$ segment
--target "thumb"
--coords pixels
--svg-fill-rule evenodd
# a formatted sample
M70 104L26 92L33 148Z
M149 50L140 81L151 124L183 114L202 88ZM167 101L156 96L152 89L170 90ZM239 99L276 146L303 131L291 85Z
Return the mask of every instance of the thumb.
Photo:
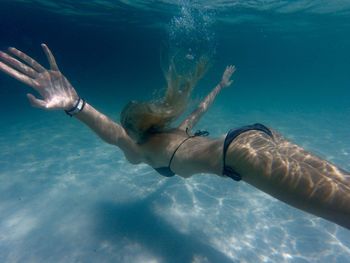
M43 100L38 99L34 96L33 95L28 93L27 96L27 97L29 100L30 104L34 107L45 109L46 109L46 102Z

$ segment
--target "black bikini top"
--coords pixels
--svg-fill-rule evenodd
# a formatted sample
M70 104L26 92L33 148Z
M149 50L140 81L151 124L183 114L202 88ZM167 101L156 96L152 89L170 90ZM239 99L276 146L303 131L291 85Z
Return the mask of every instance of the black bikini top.
M174 151L170 159L168 166L156 168L154 168L157 172L163 176L167 177L171 177L175 175L175 174L171 169L170 167L173 159L177 151L188 139L199 136L208 136L209 134L209 132L207 131L203 131L199 130L195 132L194 135L190 135L180 143ZM187 134L188 130L186 128L186 132Z

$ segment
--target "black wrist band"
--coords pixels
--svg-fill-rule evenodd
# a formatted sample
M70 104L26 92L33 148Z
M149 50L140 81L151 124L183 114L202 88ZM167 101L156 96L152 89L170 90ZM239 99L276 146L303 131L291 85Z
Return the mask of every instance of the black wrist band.
M74 106L69 110L65 110L66 114L72 117L74 115L78 113L83 110L84 107L86 103L84 99L80 98L78 98Z

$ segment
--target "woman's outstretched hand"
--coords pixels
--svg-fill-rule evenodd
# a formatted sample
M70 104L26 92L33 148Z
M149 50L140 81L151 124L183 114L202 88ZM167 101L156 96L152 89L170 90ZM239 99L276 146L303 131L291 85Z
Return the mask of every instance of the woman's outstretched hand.
M227 87L231 85L233 81L232 79L231 81L231 76L232 76L236 69L235 66L231 65L229 66L227 66L223 74L222 79L220 83L221 86L223 87Z
M50 65L50 70L46 69L33 59L24 53L14 48L9 48L9 52L11 55L0 51L0 70L20 81L30 86L40 94L42 98L40 100L31 94L26 94L32 106L45 109L62 109L67 110L71 109L78 98L78 96L75 90L69 82L59 70L54 57L48 47L43 43L42 47L46 55ZM23 62L16 59L16 57L22 60Z

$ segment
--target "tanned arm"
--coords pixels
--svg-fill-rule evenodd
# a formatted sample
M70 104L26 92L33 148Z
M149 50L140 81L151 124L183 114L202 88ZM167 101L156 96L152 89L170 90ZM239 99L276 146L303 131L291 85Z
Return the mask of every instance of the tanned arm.
M186 130L190 130L195 126L202 116L209 108L212 104L217 95L222 89L227 87L231 85L233 81L230 79L231 77L235 71L235 66L230 65L232 66L227 66L223 74L222 78L220 82L206 97L192 113L180 124L179 129Z
M7 53L0 51L0 70L14 78L30 86L40 94L42 98L37 98L31 94L26 94L32 106L47 110L67 110L72 109L79 99L78 94L70 83L60 71L54 57L48 47L44 44L41 45L48 59L51 68L48 70L26 54L14 48L10 48ZM74 116L90 128L102 139L106 142L118 146L123 151L128 159L134 163L138 162L139 156L137 146L127 134L123 128L103 114L99 112L90 105L86 103L82 110Z

